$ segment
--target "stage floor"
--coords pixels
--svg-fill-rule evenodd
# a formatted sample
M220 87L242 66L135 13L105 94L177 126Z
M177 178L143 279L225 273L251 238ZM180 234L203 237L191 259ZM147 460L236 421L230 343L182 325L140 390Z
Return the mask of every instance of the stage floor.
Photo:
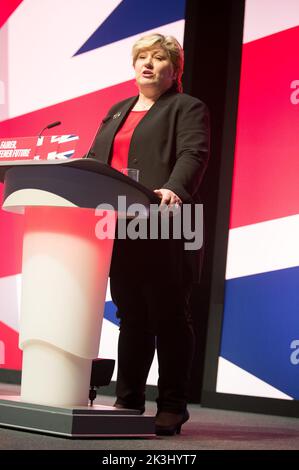
M190 419L182 428L182 434L168 437L156 436L141 438L124 437L120 438L107 437L100 439L86 438L73 440L58 436L39 434L7 428L0 428L0 449L5 450L97 450L105 451L110 450L187 450L191 451L220 450L299 450L299 419L294 418L259 414L204 408L199 405L189 404ZM0 395L17 395L19 391L19 386L4 384L0 384ZM114 397L106 396L98 396L95 403L106 406L112 406L114 402ZM154 402L147 402L146 413L155 415L156 407Z

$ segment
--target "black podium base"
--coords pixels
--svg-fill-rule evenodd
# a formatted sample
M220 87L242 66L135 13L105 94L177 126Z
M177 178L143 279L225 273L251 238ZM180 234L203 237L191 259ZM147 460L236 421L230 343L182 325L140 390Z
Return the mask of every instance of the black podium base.
M146 415L140 415L138 411L130 410L120 410L113 407L100 405L73 408L69 407L56 407L33 404L21 402L19 396L12 396L2 395L0 398L0 426L8 427L26 431L55 435L73 438L94 437L151 437L155 435L154 416Z

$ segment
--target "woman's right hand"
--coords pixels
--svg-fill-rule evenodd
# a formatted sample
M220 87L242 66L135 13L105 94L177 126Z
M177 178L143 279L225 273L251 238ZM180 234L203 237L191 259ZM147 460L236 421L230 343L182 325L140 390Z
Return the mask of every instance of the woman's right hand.
M177 194L170 190L165 188L160 188L162 189L157 189L153 191L161 198L160 206L165 205L169 206L177 204L177 205L181 205L182 201Z

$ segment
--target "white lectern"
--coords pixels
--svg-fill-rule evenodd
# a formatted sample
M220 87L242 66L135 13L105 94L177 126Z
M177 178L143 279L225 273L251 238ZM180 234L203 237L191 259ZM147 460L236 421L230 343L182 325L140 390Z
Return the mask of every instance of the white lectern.
M92 159L78 159L65 161L37 161L0 163L0 180L4 182L4 194L3 209L24 214L25 222L23 249L20 343L23 354L21 396L0 399L0 425L70 436L137 435L154 435L154 416L140 416L137 411L116 409L112 407L88 406L88 398L92 361L98 354L107 283L113 246L113 236L117 214L119 196L125 196L127 206L137 202L149 210L150 204L159 202L157 196L146 188L108 166ZM106 204L111 209L101 215L110 229L109 237L99 240L95 228L100 219L94 213L99 204Z

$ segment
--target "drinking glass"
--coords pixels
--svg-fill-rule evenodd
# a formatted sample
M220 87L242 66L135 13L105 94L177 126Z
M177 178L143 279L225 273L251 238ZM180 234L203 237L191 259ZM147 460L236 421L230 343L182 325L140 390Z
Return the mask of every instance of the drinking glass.
M138 182L139 180L139 174L140 170L139 169L131 168L125 168L121 169L121 172L132 179Z

